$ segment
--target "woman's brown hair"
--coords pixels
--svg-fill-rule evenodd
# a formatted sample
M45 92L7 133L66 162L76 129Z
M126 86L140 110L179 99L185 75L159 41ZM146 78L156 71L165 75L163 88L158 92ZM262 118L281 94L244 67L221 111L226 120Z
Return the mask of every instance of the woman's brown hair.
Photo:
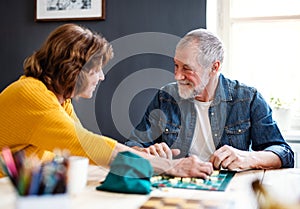
M38 79L44 83L47 87L50 90L57 94L62 95L65 99L69 98L73 95L78 95L85 87L84 73L80 72L88 71L95 66L100 66L96 69L102 69L113 56L113 52L112 47L108 41L99 34L85 27L74 24L65 24L60 26L50 33L48 37L40 49L24 60L24 72L26 76L30 76Z

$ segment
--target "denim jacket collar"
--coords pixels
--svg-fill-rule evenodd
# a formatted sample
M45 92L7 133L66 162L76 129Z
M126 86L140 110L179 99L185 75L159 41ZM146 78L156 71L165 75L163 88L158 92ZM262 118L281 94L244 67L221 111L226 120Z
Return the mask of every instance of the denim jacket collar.
M220 74L219 77L219 79L215 94L215 98L214 98L212 103L211 106L213 106L217 105L222 101L232 101L233 99L232 94L233 96L233 88L234 88L232 84L228 82L228 80L222 75L224 74Z

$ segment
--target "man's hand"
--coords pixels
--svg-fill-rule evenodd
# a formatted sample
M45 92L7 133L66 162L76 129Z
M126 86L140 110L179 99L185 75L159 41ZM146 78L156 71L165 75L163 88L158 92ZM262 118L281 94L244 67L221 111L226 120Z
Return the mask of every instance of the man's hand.
M210 161L213 165L215 169L220 169L221 167L225 169L240 171L241 170L245 170L252 169L253 167L254 162L250 152L248 151L242 151L227 145L224 145L224 146L215 151L210 158Z
M174 161L176 161L171 169L167 170L166 173L171 175L183 177L199 177L205 179L210 175L211 175L213 171L213 167L211 163L209 162L204 162L200 161L198 157L194 155L191 156L186 158L182 158Z
M163 143L157 143L146 148L137 147L137 146L132 147L133 149L155 156L169 159L173 159L173 156L176 156L180 154L180 150L178 149L170 149L168 145L166 143L162 142Z
M129 151L134 153L144 158L149 160L156 174L167 174L175 176L184 177L199 177L205 179L212 174L213 170L212 163L200 161L198 157L194 155L186 158L175 159L175 160L164 158L158 157L151 154L145 154L147 153L147 148L143 148L135 147L135 149L132 148L119 143L118 143L113 151L111 159L111 163L118 152ZM161 147L168 147L161 142ZM178 155L180 150L177 150ZM150 149L148 147L149 153L150 153Z
M274 153L270 151L242 151L227 145L224 146L215 151L210 158L210 161L213 165L215 169L220 169L221 167L226 169L240 171L251 169L264 169L279 168L282 166L280 158Z

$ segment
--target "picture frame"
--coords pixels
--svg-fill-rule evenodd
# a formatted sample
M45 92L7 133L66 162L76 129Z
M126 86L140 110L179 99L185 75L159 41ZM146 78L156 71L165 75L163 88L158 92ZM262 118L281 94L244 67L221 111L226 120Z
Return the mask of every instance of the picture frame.
M63 21L84 20L105 20L105 0L35 0L35 16L34 18L35 22L42 21Z

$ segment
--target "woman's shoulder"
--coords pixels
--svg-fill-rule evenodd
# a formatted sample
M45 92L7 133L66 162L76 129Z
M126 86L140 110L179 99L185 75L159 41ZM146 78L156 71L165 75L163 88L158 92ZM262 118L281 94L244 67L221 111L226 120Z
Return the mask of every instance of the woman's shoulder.
M37 90L46 88L46 86L39 80L35 78L31 77L22 76L17 80L15 81L5 88L3 92L8 91L11 93L12 92L17 92L15 93L21 92L23 93L27 91Z
M12 83L1 93L1 97L3 97L3 99L10 100L15 100L19 102L26 102L30 104L36 104L41 105L47 103L51 101L57 101L57 99L54 94L54 93L47 89L47 87L39 80L35 78L31 77L21 76L18 80Z

